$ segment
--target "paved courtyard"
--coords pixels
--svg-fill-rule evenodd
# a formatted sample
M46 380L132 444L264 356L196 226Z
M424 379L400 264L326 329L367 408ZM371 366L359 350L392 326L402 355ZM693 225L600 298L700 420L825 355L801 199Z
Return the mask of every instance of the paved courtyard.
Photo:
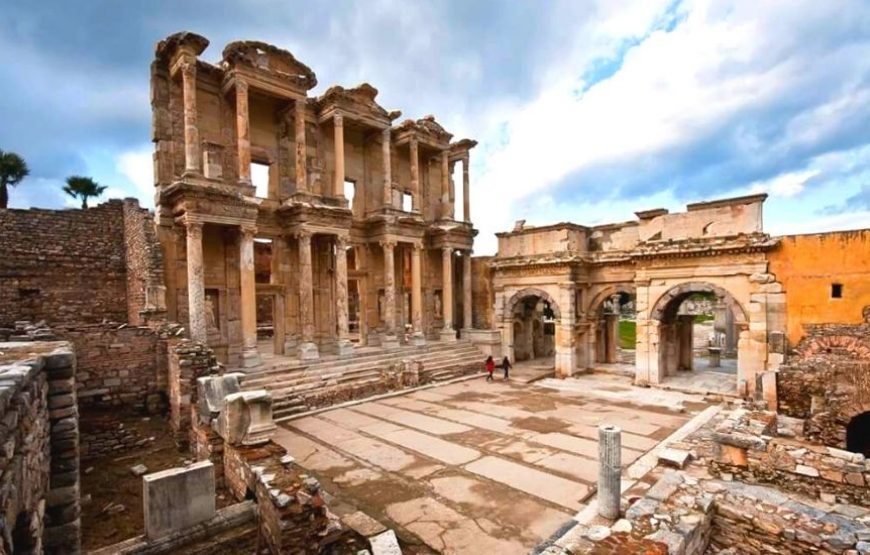
M341 513L359 509L394 528L411 552L476 553L525 553L577 513L593 495L597 472L597 425L607 422L623 428L622 464L629 465L693 416L704 405L684 402L687 397L660 391L655 401L661 405L640 407L637 394L650 391L631 389L624 398L612 392L605 396L595 396L595 381L590 379L588 391L564 390L475 379L337 409L287 422L275 438L337 498L329 505ZM685 412L670 410L664 406L683 407Z

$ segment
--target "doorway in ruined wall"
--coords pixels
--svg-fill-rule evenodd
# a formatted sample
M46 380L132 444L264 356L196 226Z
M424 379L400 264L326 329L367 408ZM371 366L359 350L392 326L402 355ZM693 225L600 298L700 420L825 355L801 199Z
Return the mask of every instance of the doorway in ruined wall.
M846 449L851 452L862 454L866 457L870 458L870 411L859 414L851 419L846 429Z
M746 326L747 316L743 309L729 292L722 288L708 283L695 282L677 285L659 299L650 314L657 338L650 346L650 357L656 361L654 369L656 376L650 376L653 383L665 382L675 386L727 393L736 393L740 354L737 343L741 328Z
M556 321L555 314L551 301L539 296L532 295L523 298L514 305L512 314L514 361L519 362L533 360L549 362L553 360L555 353L555 331Z
M611 365L624 368L628 372L633 371L636 358L636 295L633 291L625 290L614 290L609 294L604 296L592 310L596 320L595 333L595 354L594 359L597 365Z

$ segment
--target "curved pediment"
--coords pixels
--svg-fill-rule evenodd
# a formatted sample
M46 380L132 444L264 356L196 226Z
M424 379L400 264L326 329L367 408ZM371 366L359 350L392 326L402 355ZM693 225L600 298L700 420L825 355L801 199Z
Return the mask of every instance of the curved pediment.
M290 52L261 41L235 41L226 45L222 53L224 65L229 68L241 65L269 72L291 80L306 89L310 89L317 85L316 75L309 67L297 59Z

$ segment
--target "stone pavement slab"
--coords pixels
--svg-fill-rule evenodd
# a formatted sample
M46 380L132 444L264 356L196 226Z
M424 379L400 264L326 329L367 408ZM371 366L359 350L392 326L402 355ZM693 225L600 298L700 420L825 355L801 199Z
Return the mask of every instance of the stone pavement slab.
M443 435L466 432L471 429L467 426L394 407L390 407L379 403L368 403L353 407L354 411L363 413L381 418L393 423L400 424L436 435Z
M590 491L588 486L579 482L569 480L498 457L487 456L465 465L465 469L474 473L569 509L578 510L581 506L583 501Z
M480 457L480 452L476 450L418 432L418 431L405 429L405 430L387 432L377 436L385 440L450 465L460 465Z

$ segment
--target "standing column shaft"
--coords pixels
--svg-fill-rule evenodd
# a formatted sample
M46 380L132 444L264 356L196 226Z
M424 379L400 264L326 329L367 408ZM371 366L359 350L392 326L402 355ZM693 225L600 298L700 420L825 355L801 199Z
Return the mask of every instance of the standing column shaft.
M472 264L471 255L470 251L463 254L463 329L470 329L473 327L472 298Z
M385 290L384 301L386 333L389 337L395 335L395 275L394 252L396 243L391 241L382 241L381 245L383 249L384 261L384 284Z
M410 160L411 183L412 193L412 211L420 211L420 193L419 170L419 152L417 140L415 138L411 138L409 142Z
M299 347L299 356L303 359L315 359L319 357L314 339L314 305L313 282L311 233L305 230L297 232L299 256L299 286L300 304L299 308L302 338L302 342Z
M191 339L205 343L207 336L205 310L204 287L203 253L202 246L202 224L197 222L187 222L186 226L187 274L189 325L189 334Z
M347 260L347 238L340 236L336 236L336 248L335 283L337 310L337 314L338 336L339 340L348 340L349 334L348 301Z
M239 174L239 181L247 184L251 184L251 161L249 127L249 113L248 84L242 81L237 81L236 86L236 114L238 158L239 166L238 170Z
M463 175L463 191L464 221L469 223L471 222L470 205L470 189L469 166L469 156L462 157Z
M443 275L442 279L444 327L445 332L453 329L453 269L452 267L453 247L442 247L442 265Z
M383 207L392 207L392 186L391 163L391 130L388 126L382 133L383 164L384 168L383 199Z
M345 168L344 147L344 138L343 117L340 115L335 115L333 119L334 127L334 140L335 164L334 187L334 196L340 199L344 197Z
M257 346L256 311L256 290L254 260L254 239L256 228L249 226L241 226L240 249L241 322L243 341L242 360L243 366L248 367L259 364L259 356Z
M413 245L411 262L412 284L412 296L411 300L412 306L412 321L415 334L422 333L423 329L422 316L422 284L421 257L422 245Z
M618 519L620 514L621 474L621 429L612 425L600 425L599 430L599 470L597 499L599 516L613 520Z
M441 192L442 210L441 217L444 219L452 218L452 209L450 189L449 160L449 151L446 150L441 153Z
M300 99L295 101L295 110L294 114L296 155L295 163L296 189L297 192L305 192L308 190L307 179L307 149L305 125L305 113L306 99Z
M183 96L183 109L185 152L185 172L200 173L201 163L197 118L196 95L196 67L194 62L188 62L181 65Z

